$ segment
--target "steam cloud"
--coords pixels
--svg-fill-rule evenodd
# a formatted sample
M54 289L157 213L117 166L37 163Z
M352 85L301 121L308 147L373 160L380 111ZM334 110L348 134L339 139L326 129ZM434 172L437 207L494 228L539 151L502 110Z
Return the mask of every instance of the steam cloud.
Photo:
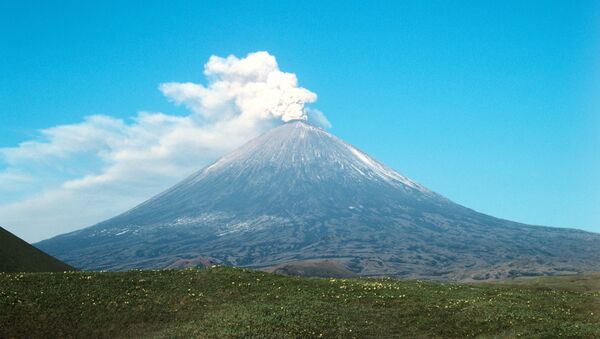
M285 122L296 119L308 120L308 111L304 105L317 101L317 94L298 86L298 82L295 74L280 71L275 57L266 52L250 53L246 58L240 59L232 55L226 58L214 56L210 58L204 69L204 73L209 80L208 86L192 83L178 83L174 82L162 84L159 89L168 97L178 104L183 104L193 111L209 121L216 119L227 119L235 117L251 120L263 120L273 118L279 118Z
M283 121L303 119L326 128L331 126L324 114L306 105L316 101L316 94L300 86L294 73L281 72L274 57L265 51L248 54L245 58L212 56L205 65L206 84L172 82L161 84L158 89L170 100L189 108L190 114L183 116L152 112L142 112L127 120L101 115L88 116L82 122L51 127L40 131L39 139L25 141L16 147L0 148L0 223L7 226L13 232L29 241L34 241L90 225L124 211L166 188L225 153Z

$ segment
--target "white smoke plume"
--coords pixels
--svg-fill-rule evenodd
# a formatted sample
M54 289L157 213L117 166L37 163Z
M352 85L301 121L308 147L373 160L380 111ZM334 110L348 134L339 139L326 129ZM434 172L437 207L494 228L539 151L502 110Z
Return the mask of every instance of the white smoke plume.
M26 141L15 147L0 148L0 224L29 241L37 241L51 236L91 225L128 209L166 188L224 154L282 121L305 119L326 128L331 126L322 112L305 106L316 101L316 94L299 86L295 74L283 72L279 69L275 57L266 52L256 52L242 58L212 56L205 65L206 84L172 82L161 84L159 88L166 97L189 108L191 112L186 116L144 112L126 120L104 115L87 116L82 122L51 127L41 131L38 138Z
M298 82L295 74L280 71L275 57L266 52L255 52L242 59L232 56L225 58L214 56L210 58L204 69L204 73L209 80L208 86L192 83L165 83L160 86L161 91L175 102L184 105L207 120L238 118L246 120L262 120L274 118L279 118L285 122L296 119L308 120L307 110L305 105L317 101L317 94L298 86Z

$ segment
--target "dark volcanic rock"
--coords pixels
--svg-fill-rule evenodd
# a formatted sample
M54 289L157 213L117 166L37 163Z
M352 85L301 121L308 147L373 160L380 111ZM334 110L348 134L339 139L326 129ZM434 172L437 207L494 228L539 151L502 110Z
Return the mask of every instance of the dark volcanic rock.
M600 270L600 235L577 230L531 226L487 216L454 203L405 177L323 130L300 121L294 121L280 126L253 140L171 188L125 213L88 228L37 243L38 247L77 267L95 270L99 269L162 268L184 259L206 257L226 264L261 268L294 261L333 259L360 275L391 275L414 278L461 279L485 279L517 275L556 274Z

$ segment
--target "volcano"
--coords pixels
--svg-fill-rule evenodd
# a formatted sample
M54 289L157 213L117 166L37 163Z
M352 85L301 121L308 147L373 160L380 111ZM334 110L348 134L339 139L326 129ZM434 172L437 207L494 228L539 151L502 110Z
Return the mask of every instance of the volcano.
M173 267L180 263L214 263L267 269L288 264L314 263L321 261L333 262L356 274L370 276L390 276L452 280L487 279L529 275L564 274L600 270L600 235L578 230L525 225L485 215L457 204L393 170L324 130L297 119L281 125L256 138L160 194L122 214L87 228L39 242L39 248L76 267L91 270L117 270Z

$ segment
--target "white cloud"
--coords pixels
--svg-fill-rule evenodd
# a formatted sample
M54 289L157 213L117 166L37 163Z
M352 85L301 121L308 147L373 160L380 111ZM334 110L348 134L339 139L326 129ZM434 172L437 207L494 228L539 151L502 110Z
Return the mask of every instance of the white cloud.
M191 112L186 116L143 112L126 121L103 115L88 116L80 123L51 127L41 131L39 140L26 141L16 147L0 149L0 157L7 167L0 173L0 195L16 199L0 200L0 224L29 241L35 241L93 224L125 210L159 192L220 156L279 123L295 119L306 119L326 128L331 126L323 114L305 106L316 101L317 95L299 86L295 74L280 71L275 58L266 52L256 52L242 58L212 56L205 65L206 85L174 82L161 84L159 88L165 96L177 104L185 105Z
M162 92L178 104L182 104L209 121L235 118L250 121L278 118L284 121L296 119L307 119L307 111L304 106L317 100L316 94L299 86L295 74L280 71L274 57L266 52L250 53L246 58L240 59L234 56L224 58L212 56L206 65L204 72L210 81L208 86L191 83L166 83L159 86Z

